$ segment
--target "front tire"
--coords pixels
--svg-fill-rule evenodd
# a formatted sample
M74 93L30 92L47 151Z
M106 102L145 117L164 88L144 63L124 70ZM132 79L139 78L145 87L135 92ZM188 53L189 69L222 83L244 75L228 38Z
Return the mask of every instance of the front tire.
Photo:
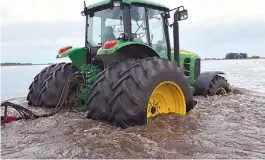
M115 68L108 71L114 75L119 75L115 78L102 80L102 83L96 85L92 91L100 98L91 97L90 108L87 118L103 120L106 119L111 122L113 122L118 126L125 128L136 125L143 125L147 123L148 119L159 114L165 114L172 113L185 114L194 107L193 94L194 89L191 88L189 84L189 77L184 75L184 70L178 67L176 63L172 63L165 59L161 59L157 57L152 57L139 60L128 60L121 63L125 64L121 72ZM112 82L110 87L108 87L109 94L107 96L99 91L106 89L101 85L108 81ZM104 117L102 117L102 111L104 111ZM105 102L105 105L99 105ZM159 90L159 86L163 86ZM167 87L168 84L171 87ZM152 107L155 107L155 111Z
M220 95L226 95L229 91L230 93L230 85L224 77L218 75L216 76L215 76L210 84L209 88L207 92L209 96Z

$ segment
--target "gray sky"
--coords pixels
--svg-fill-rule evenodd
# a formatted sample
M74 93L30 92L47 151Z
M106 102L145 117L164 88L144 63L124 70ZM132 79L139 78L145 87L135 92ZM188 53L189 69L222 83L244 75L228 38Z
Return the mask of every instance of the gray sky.
M42 63L64 61L69 59L56 60L57 50L64 45L72 45L75 47L84 46L85 19L80 13L83 8L83 0L1 0L1 62L23 62ZM265 0L180 0L176 1L170 0L156 0L173 8L178 6L183 5L188 9L189 15L189 19L180 23L180 48L199 54L202 58L209 57L224 57L227 52L247 52L250 56L254 55L265 56L265 12L264 8L265 4ZM95 2L95 0L86 0L87 4L90 2Z

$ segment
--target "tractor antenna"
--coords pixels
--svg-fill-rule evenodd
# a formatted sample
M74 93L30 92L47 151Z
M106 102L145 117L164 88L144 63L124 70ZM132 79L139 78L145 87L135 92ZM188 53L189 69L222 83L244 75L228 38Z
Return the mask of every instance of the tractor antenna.
M86 2L84 0L84 9L86 6Z

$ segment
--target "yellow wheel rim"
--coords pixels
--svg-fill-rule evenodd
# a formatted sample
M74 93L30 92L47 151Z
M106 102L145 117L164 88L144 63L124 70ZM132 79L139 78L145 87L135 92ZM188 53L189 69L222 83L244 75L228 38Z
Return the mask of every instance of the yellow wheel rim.
M151 118L160 114L176 113L182 115L186 114L186 104L185 97L183 93L181 88L174 82L170 81L164 81L157 86L152 93L149 100L147 110L147 121Z
M215 94L218 95L223 95L227 94L226 90L222 87L220 88L218 88Z

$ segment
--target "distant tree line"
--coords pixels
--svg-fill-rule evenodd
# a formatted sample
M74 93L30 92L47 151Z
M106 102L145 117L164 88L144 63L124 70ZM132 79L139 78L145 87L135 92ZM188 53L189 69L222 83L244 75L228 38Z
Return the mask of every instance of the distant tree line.
M32 65L32 63L17 63L8 62L4 63L1 63L1 66L10 66L23 65Z
M31 65L51 65L55 63L41 63L37 64L33 63L35 64L31 63L22 63L8 62L4 62L6 63L1 63L1 66L16 66Z
M226 55L226 59L244 59L248 58L248 54L246 53L227 53Z

